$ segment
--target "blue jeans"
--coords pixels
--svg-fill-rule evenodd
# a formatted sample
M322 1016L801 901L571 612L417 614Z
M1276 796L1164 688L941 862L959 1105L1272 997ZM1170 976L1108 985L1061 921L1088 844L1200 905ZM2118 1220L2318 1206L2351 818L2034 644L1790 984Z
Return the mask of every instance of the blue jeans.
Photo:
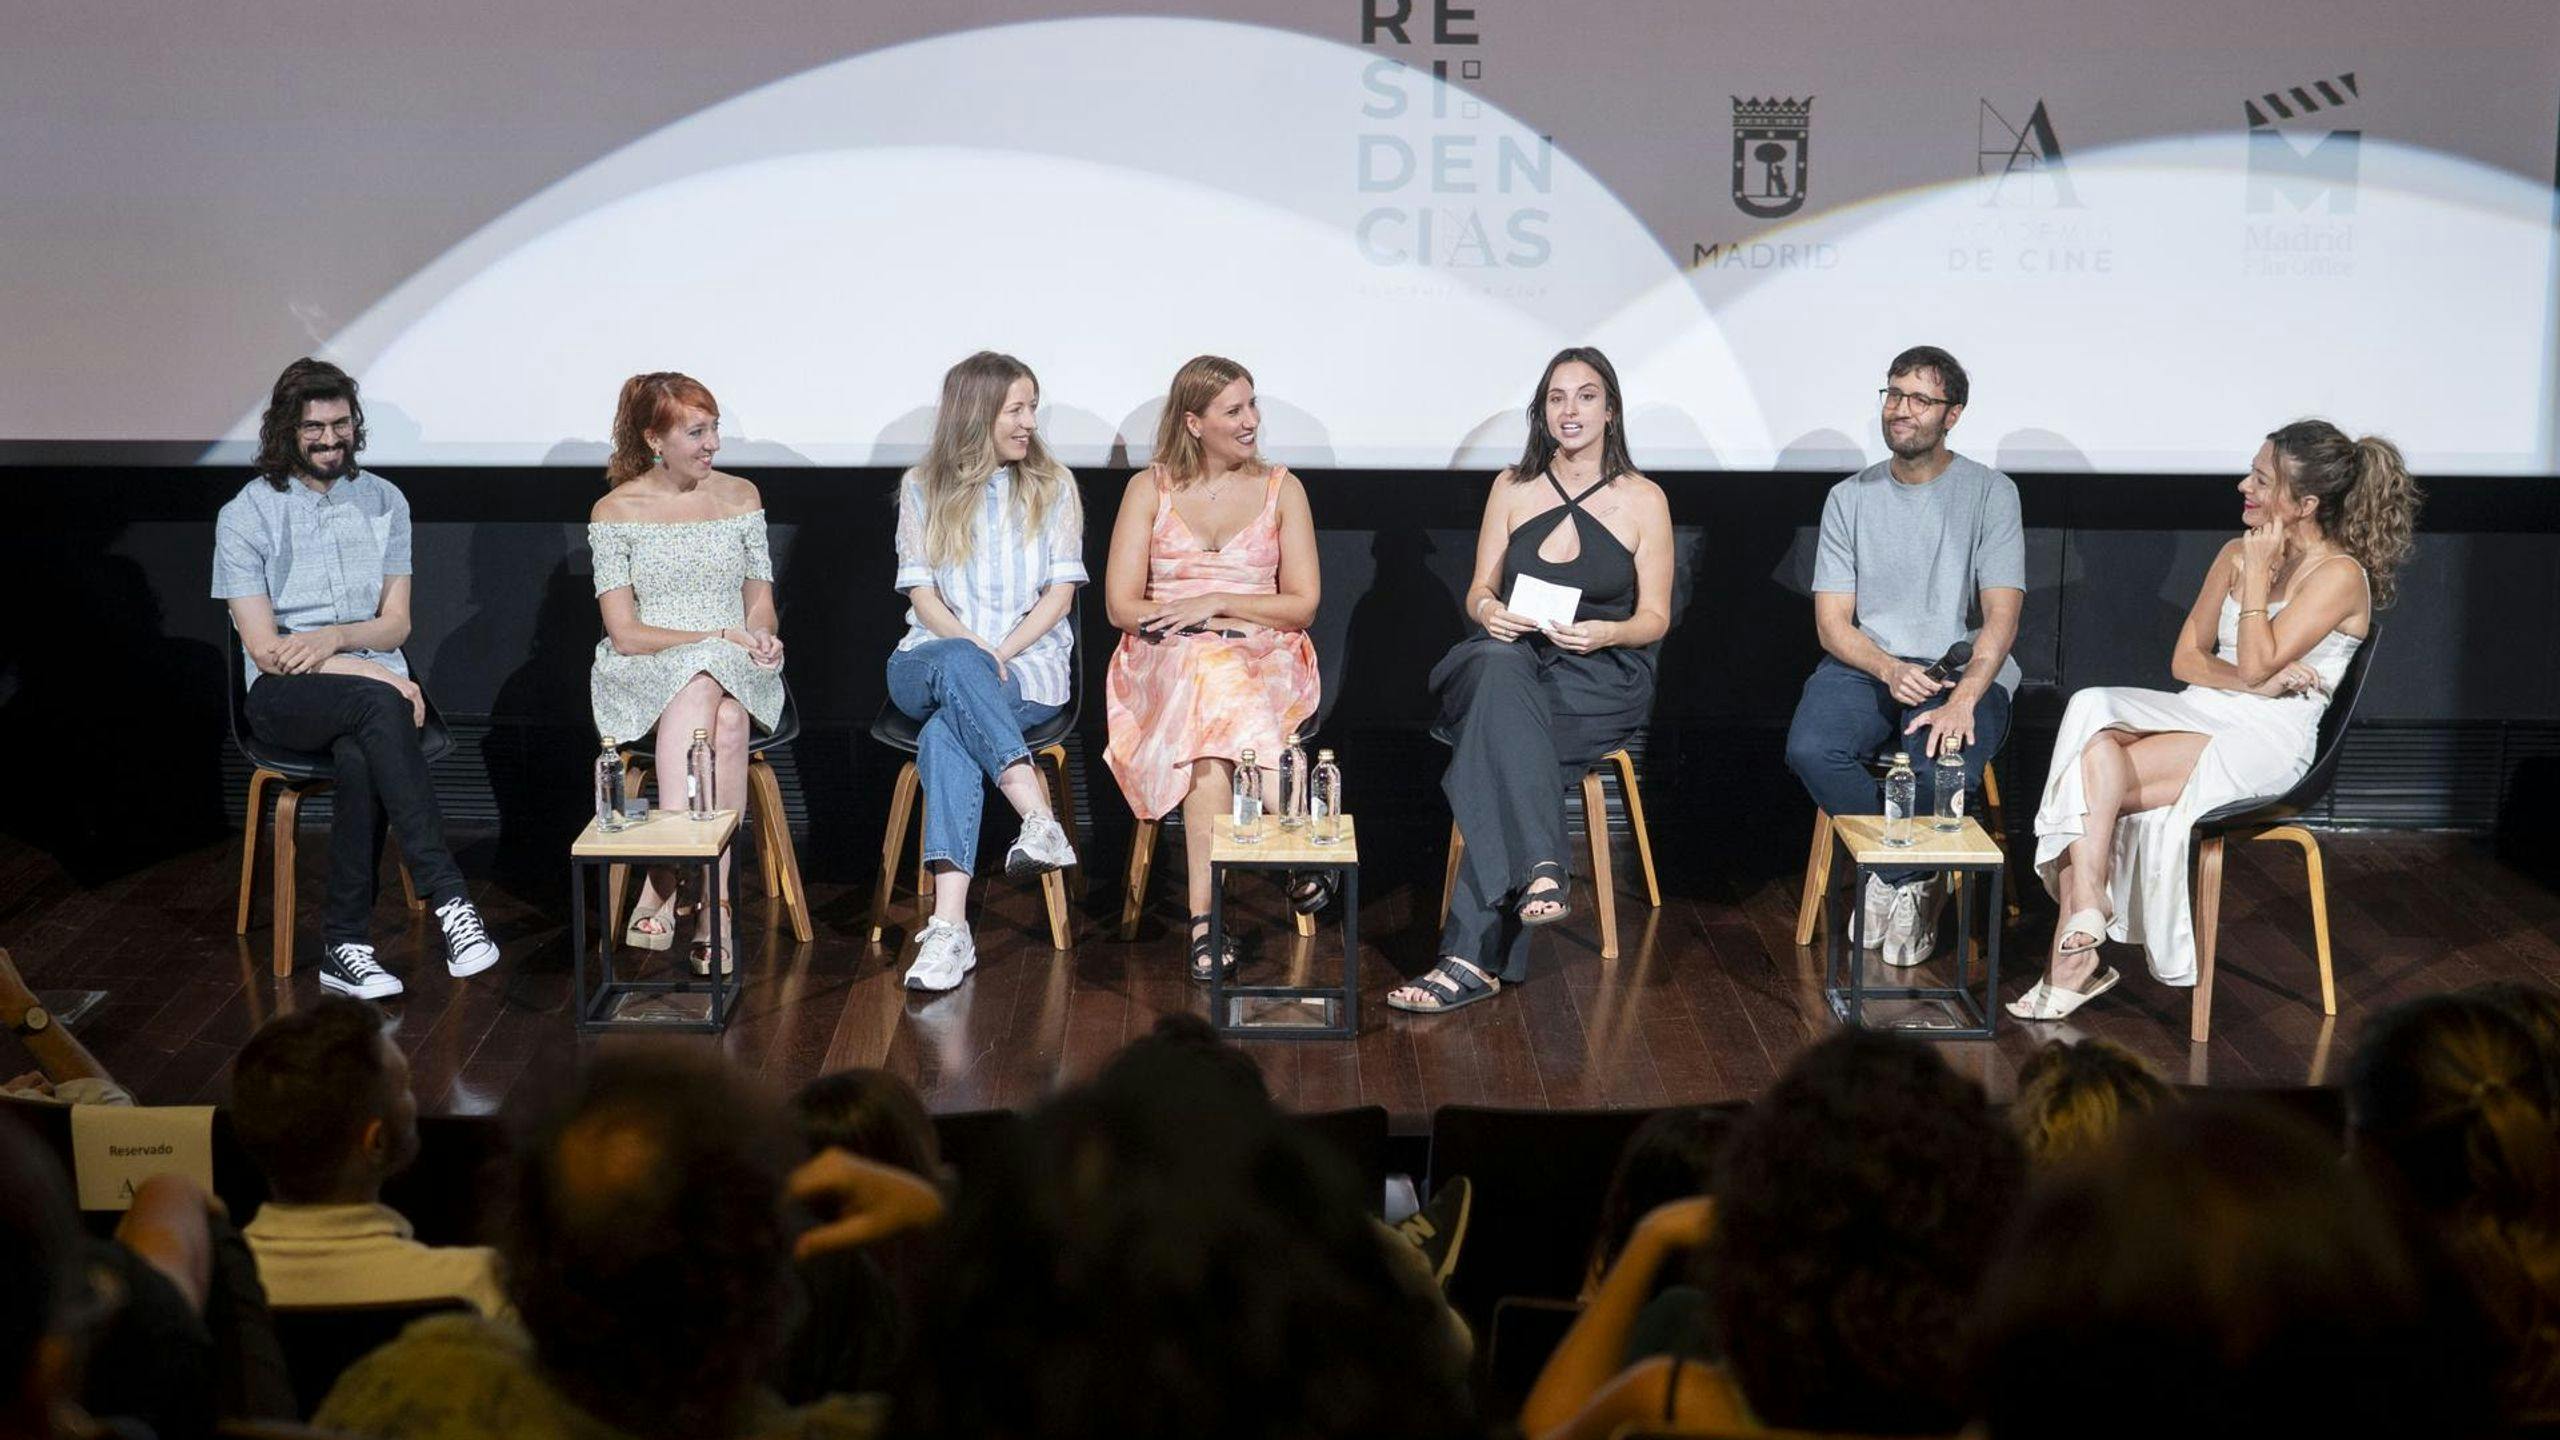
M1925 734L1903 737L1910 720L1944 704L1944 692L1917 706L1904 707L1879 680L1826 655L1805 685L1787 738L1786 761L1819 806L1833 814L1880 814L1883 808L1880 784L1866 763L1879 753L1905 748L1912 754L1917 781L1916 804L1919 814L1932 814L1936 801L1935 767L1923 758ZM1975 705L1975 742L1964 751L1968 814L1975 813L1984 768L2004 745L2011 721L2011 696L1996 684L1986 690ZM1928 871L1877 872L1889 884L1909 883Z
M1023 732L1059 714L1063 707L1024 701L1015 675L999 679L995 659L968 639L939 639L892 654L886 670L890 701L921 725L917 760L924 802L923 862L944 862L965 873L973 873L983 806L983 784L1029 755Z

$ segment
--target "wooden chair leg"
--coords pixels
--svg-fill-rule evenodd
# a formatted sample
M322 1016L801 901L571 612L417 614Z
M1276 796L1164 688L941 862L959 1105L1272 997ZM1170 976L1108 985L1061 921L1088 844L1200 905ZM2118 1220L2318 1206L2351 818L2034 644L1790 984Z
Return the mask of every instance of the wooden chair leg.
M1794 941L1799 948L1810 945L1822 916L1823 901L1827 890L1833 851L1833 823L1828 813L1818 807L1801 891Z
M1453 818L1450 829L1443 889L1439 911L1439 926L1445 929L1452 904L1454 889L1466 844L1457 823Z
M1619 954L1616 918L1616 901L1611 852L1607 828L1604 792L1599 771L1586 771L1582 783L1586 828L1590 851L1592 878L1600 916L1601 954L1604 959L1615 959Z
M259 768L253 770L247 794L235 929L235 934L246 935L251 917L259 832L264 819L265 794L272 772Z
M1145 901L1153 854L1161 827L1161 820L1138 819L1133 830L1119 934L1120 940L1135 940Z
M2224 860L2224 839L2218 835L2199 843L2195 882L2195 940L2197 963L2196 981L2191 1008L2191 1040L2200 1045L2209 1039L2216 946Z
M781 878L774 861L775 850L773 809L765 804L761 789L756 781L757 767L751 759L749 774L750 805L759 867L765 897L769 902L781 896Z
M1311 914L1295 911L1293 907L1292 915L1296 934L1301 937L1312 937L1316 931L1316 917Z
M299 805L305 788L286 784L280 788L273 824L271 947L271 974L276 978L289 978L294 970L297 898L296 889L296 847Z
M932 917L935 906L934 883L929 861L925 857L925 842L928 801L920 792L915 805L916 856L915 879L916 906L915 929L919 933Z
M876 885L869 929L869 942L878 943L884 932L897 874L903 857L904 841L917 796L919 776L914 761L902 765L894 784L890 809L884 833L881 865Z
M809 943L815 938L810 909L778 781L778 775L770 763L758 758L750 762L749 775L753 803L765 818L761 856L768 883L768 897L780 894L798 943Z
M2324 1015L2335 1016L2336 1009L2323 860L2316 836L2303 826L2277 826L2253 837L2262 841L2280 841L2296 845L2303 853L2314 926L2316 958Z
M1631 754L1623 748L1607 757L1615 766L1637 848L1649 907L1659 909L1662 901L1643 805Z
M1994 840L2005 848L2008 832L1995 767L1986 761L1983 776L1984 806L1984 821ZM2022 914L2016 864L2002 866L2006 912L2009 919L2015 920Z
M1067 752L1062 743L1044 748L1035 759L1049 765L1050 792L1054 810L1072 846L1081 844L1074 785ZM1087 894L1087 883L1079 849L1079 861L1066 869L1069 894L1080 902Z

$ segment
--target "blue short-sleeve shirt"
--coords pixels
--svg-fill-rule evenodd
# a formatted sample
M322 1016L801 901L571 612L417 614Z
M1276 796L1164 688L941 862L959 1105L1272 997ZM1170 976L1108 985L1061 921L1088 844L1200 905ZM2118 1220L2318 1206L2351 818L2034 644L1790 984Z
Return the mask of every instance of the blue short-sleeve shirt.
M381 476L359 469L320 492L296 477L280 491L262 477L251 480L218 512L210 594L220 600L262 595L270 601L280 634L371 620L379 614L385 579L411 574L411 519L406 496ZM407 676L406 660L396 651L346 651ZM253 658L244 657L247 683L254 684L260 675Z

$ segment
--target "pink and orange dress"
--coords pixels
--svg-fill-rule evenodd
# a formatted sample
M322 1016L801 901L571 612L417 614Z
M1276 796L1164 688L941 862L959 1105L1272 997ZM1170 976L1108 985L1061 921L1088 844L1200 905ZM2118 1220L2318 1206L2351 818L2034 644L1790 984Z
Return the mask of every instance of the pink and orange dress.
M1178 807L1191 787L1193 761L1204 758L1233 760L1246 748L1257 750L1259 764L1275 764L1286 734L1307 724L1317 711L1321 684L1314 649L1305 633L1247 626L1238 633L1185 632L1154 639L1124 633L1110 661L1106 691L1109 737L1106 759L1135 814L1153 820ZM1262 510L1220 548L1205 547L1177 512L1162 472L1156 476L1157 505L1150 536L1147 600L1159 603L1213 593L1276 594L1281 550L1278 498L1286 471L1273 466Z

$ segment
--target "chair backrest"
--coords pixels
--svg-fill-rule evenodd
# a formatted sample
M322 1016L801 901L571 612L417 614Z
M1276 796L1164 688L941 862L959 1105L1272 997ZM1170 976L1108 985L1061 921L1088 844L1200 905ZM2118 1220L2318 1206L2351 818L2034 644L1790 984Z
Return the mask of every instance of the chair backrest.
M2355 650L2318 724L2313 760L2303 776L2282 795L2271 800L2243 801L2222 807L2198 819L2196 828L2203 829L2283 819L2310 809L2326 796L2334 780L2346 734L2352 721L2380 635L2377 623Z
M409 1324L432 1315L469 1310L467 1302L447 1297L430 1300L389 1304L312 1307L275 1307L271 1311L275 1333L291 1379L300 1416L310 1418L343 1373L360 1359L398 1336Z

